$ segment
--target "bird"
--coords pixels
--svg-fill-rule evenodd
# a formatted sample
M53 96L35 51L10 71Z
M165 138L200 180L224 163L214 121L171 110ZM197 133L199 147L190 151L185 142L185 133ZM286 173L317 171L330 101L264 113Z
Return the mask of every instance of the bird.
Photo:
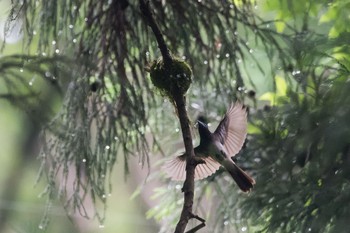
M255 184L255 180L244 171L233 161L231 157L236 155L241 149L245 141L247 134L247 112L245 107L238 101L231 104L223 118L214 132L210 132L208 126L201 117L197 119L198 126L198 130L200 138L200 142L198 146L194 148L195 156L203 160L203 163L198 164L195 169L195 179L197 180L205 178L213 174L222 166L229 173L240 189L244 192L250 192ZM166 162L164 168L168 176L173 180L185 180L186 174L186 153L185 153Z

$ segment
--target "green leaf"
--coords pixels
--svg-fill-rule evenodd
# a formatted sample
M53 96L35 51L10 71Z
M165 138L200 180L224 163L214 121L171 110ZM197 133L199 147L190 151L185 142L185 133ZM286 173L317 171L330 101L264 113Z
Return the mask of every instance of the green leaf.
M248 124L248 129L247 129L249 134L259 134L261 133L261 129L258 127L252 124Z
M286 26L285 22L281 21L276 21L275 23L276 31L280 33L282 33L284 30Z
M280 76L276 75L275 80L277 92L277 94L279 97L286 96L287 92L287 85L285 79Z
M339 36L339 34L340 34L338 29L334 26L333 26L329 32L329 34L328 34L330 38L335 38Z
M276 97L276 94L272 92L268 92L264 94L258 99L261 100L269 101L271 105L274 105Z
M334 20L337 16L337 12L334 7L331 7L327 12L320 17L319 22L320 23L330 22L330 21Z
M285 80L281 77L277 75L275 77L276 90L275 94L274 92L268 92L262 95L259 99L260 100L264 100L269 101L271 106L277 105L278 104L284 102L285 98L287 95L287 85Z
M308 199L304 205L304 207L307 207L311 205L312 203L312 198L311 197L309 198Z
M277 32L282 33L284 30L286 26L286 24L283 20L283 14L280 12L279 12L276 18L275 24L276 30Z

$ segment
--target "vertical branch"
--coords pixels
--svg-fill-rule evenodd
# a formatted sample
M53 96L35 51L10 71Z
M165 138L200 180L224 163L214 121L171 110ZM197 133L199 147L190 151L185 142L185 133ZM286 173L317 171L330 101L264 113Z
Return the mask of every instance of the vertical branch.
M189 220L196 217L198 220L198 216L196 216L192 213L194 196L194 186L195 168L198 163L195 158L190 127L190 121L187 114L186 105L186 99L182 91L178 87L178 90L174 90L172 95L178 115L181 127L183 139L185 147L186 153L186 178L182 190L184 193L184 203L180 218L175 230L175 233L183 233L185 230ZM148 0L140 0L140 9L142 13L146 19L148 24L151 28L157 40L158 45L163 57L164 65L166 68L171 66L173 60L169 51L166 45L162 34L152 14L150 9ZM201 219L203 220L201 226L204 224L205 220ZM198 231L195 228L192 232Z
M165 67L167 67L171 64L172 60L172 58L164 40L163 36L154 18L150 9L149 2L149 0L140 0L140 9L148 24L151 28L155 36L164 61Z
M175 95L174 99L178 113L179 118L186 152L186 178L182 190L184 193L184 203L180 218L175 230L175 233L183 233L186 227L189 220L193 216L192 211L194 195L194 186L195 168L197 164L195 161L194 151L192 142L192 138L190 129L189 124L189 119L187 115L187 112L185 104L185 97L181 95ZM179 91L175 93L180 93Z

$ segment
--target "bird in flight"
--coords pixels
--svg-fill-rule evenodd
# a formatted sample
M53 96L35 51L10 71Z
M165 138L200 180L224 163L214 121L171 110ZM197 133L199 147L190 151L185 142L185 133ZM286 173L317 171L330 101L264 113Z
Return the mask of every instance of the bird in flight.
M200 117L198 120L198 129L200 137L200 144L194 148L195 155L202 159L205 163L198 164L195 169L195 178L196 180L205 178L216 172L222 165L229 174L230 174L239 187L244 192L249 192L255 183L255 180L240 168L231 158L239 152L244 144L247 133L247 115L246 108L238 102L232 104L219 124L216 130L212 133L209 131L208 126ZM169 177L173 180L185 180L186 174L186 153L167 162L164 167Z

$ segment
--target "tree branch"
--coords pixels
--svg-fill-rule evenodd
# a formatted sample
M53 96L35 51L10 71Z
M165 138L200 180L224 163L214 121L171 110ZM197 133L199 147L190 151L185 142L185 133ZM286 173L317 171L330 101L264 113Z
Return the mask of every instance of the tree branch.
M194 233L201 229L201 228L205 227L205 223L203 222L200 224L188 231L185 233Z
M172 60L172 58L165 42L162 34L154 18L150 9L149 2L149 0L140 0L140 9L148 24L151 28L155 36L160 50L162 55L165 67L167 67L171 64Z
M190 121L187 114L186 105L186 98L183 93L180 89L173 91L172 95L178 115L182 131L182 134L186 152L186 179L183 186L182 190L184 193L184 201L183 208L181 214L180 219L176 226L175 233L183 233L185 230L189 220L192 218L196 218L203 223L196 227L200 227L190 231L194 232L201 228L205 226L205 220L201 218L196 215L192 214L194 195L194 186L195 168L198 163L195 158L190 127ZM161 51L165 67L170 67L173 61L173 60L164 40L163 36L151 12L148 0L140 0L140 9L142 13L145 17L149 26L151 27L154 34L157 40L160 51Z
M185 233L194 233L201 229L201 228L205 227L206 223L205 225L205 219L202 218L197 215L195 215L191 213L190 216L191 214L191 218L194 218L200 221L201 223Z
M177 95L179 96L174 96L180 122L186 153L186 178L182 190L184 193L184 203L179 222L177 224L175 231L175 233L182 233L184 232L188 222L193 216L192 211L194 195L194 184L195 168L197 164L195 160L194 152L191 133L189 125L190 122L187 113L185 105L185 97L181 95Z

